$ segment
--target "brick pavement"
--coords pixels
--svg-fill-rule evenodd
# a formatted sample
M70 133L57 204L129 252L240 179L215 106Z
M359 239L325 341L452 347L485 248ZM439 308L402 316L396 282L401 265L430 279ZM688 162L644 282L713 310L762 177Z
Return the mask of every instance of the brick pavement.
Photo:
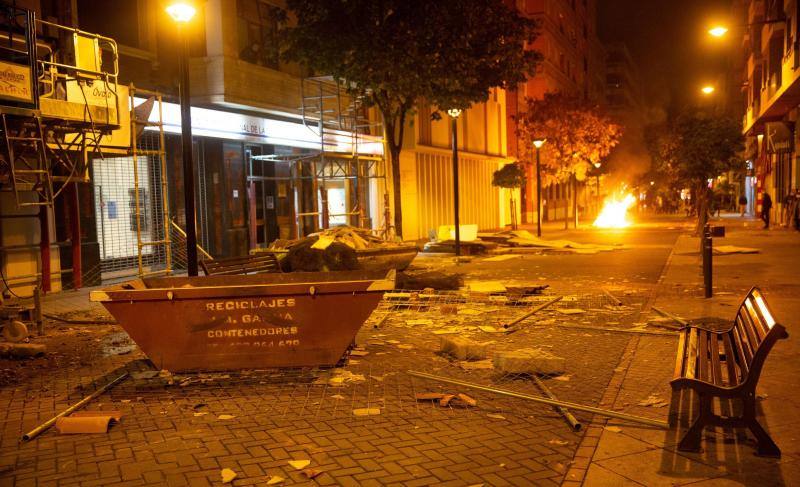
M376 315L361 329L357 341L371 353L351 360L345 369L365 379L337 388L328 383L334 370L265 371L187 376L196 381L181 387L183 377L163 378L131 378L91 404L90 409L121 409L124 415L121 424L113 426L107 434L66 436L49 431L30 443L18 444L19 435L125 370L135 372L151 368L137 348L131 349L117 327L63 326L45 338L59 365L0 388L0 433L0 485L219 485L221 468L231 468L239 475L232 485L262 485L275 474L292 484L357 485L559 485L568 470L585 468L602 431L590 415L574 412L578 419L591 426L585 432L573 433L558 414L546 406L481 392L465 391L478 400L478 408L442 407L414 401L414 392L454 389L411 377L403 371L415 369L539 395L540 391L526 378L495 375L492 370L467 370L435 353L439 339L425 326L408 326L407 319L431 319L438 326L447 326L438 310L397 312L377 330L370 325L378 319ZM610 311L592 277L580 275L558 281L551 292L576 293L559 306L593 308L586 316L566 318L553 309L542 314L539 326L529 326L514 335L481 334L477 325L497 325L520 310L489 305L480 316L457 316L457 325L473 327L465 332L490 344L497 350L539 346L567 359L567 372L560 380L546 379L549 388L562 399L593 405L607 399L607 387L618 375L617 367L631 341L631 335L586 328L559 328L550 325L569 319L575 326L600 324L625 328L635 327L636 311L653 287L642 277L619 278L613 289L631 308ZM309 459L322 474L312 481L286 464L290 459ZM79 293L54 299L53 309L69 314L81 305ZM463 270L484 279L494 268L477 261ZM354 408L380 408L380 416L354 417ZM527 258L514 265L522 271L516 280L532 273ZM223 413L235 417L225 420L217 418ZM646 251L666 253L662 248Z
M796 335L796 318L800 313L800 288L797 277L800 266L797 251L800 246L800 233L784 230L763 231L756 222L725 219L729 235L715 243L760 248L760 254L715 256L715 297L709 300L702 298L702 279L697 239L684 236L676 244L674 257L656 294L655 305L686 318L709 316L732 318L738 304L751 285L760 285L777 316L788 329L791 338L777 344L767 360L759 384L759 419L782 450L781 460L761 458L754 455L754 443L748 433L719 428L705 431L702 453L679 452L676 446L693 415L696 398L686 395L672 397L668 383L671 378L677 341L666 341L653 337L640 337L633 340L634 353L614 403L615 407L634 414L647 415L666 420L670 414L675 416L679 427L667 432L613 422L621 431L604 430L597 443L583 484L593 486L630 485L760 485L769 486L794 485L800 482L800 444L797 433L797 415L800 399L795 383L800 364ZM671 407L658 409L638 406L638 399L649 394L671 399ZM564 484L579 484L582 479L577 476ZM726 404L717 407L739 407Z

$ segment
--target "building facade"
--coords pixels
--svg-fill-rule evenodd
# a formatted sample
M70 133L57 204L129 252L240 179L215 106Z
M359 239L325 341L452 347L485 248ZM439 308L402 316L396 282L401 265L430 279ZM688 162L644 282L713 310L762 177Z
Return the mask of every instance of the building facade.
M391 175L386 172L382 127L378 113L345 94L331 78L307 76L299 66L282 62L277 55L277 33L285 5L279 0L208 0L199 4L198 13L182 33L188 38L198 236L201 252L217 258L242 255L279 239L295 238L332 225L348 224L388 231L393 211ZM42 264L40 248L45 240L34 210L19 210L31 214L30 222L20 227L20 219L4 219L2 248L24 243L26 249L0 262L6 274L15 276L14 286L32 286L46 277L57 287L99 284L106 280L182 269L185 264L182 230L185 226L178 95L178 29L159 0L93 2L89 0L30 1L17 3L43 18L115 39L114 65L118 68L118 90L124 90L125 120L119 132L127 132L129 143L113 145L110 137L103 139L102 150L88 156L85 180L75 188L78 212L74 218L63 218L72 207L60 197L46 210L50 268ZM507 162L506 103L504 90L493 90L490 99L465 111L458 123L462 202L461 222L489 230L504 226L507 220L507 194L491 185L492 173ZM453 223L453 207L449 123L425 119L420 113L433 110L422 103L413 127L408 128L401 161L405 240L425 238L439 226ZM77 234L71 227L72 219L81 221ZM77 272L70 274L76 254Z
M547 93L561 93L600 103L604 101L605 79L605 51L597 35L597 0L518 0L514 2L518 11L527 17L537 20L540 25L540 34L530 48L537 50L544 56L536 74L507 95L508 127L508 140L509 154L521 161L525 153L519 146L515 116L525 109L527 98L541 98ZM571 205L573 186L566 182L543 188L544 220L564 219L573 216ZM525 160L528 176L525 191L523 214L527 222L535 221L535 177L533 165Z
M798 131L796 126L800 112L800 53L797 2L789 0L742 0L740 10L744 16L740 23L746 26L741 37L745 67L742 86L745 102L743 121L743 132L747 139L746 150L748 173L744 182L745 188L752 188L752 198L756 204L755 210L760 213L765 193L773 200L772 219L785 224L789 221L789 209L795 208L800 180L798 173Z

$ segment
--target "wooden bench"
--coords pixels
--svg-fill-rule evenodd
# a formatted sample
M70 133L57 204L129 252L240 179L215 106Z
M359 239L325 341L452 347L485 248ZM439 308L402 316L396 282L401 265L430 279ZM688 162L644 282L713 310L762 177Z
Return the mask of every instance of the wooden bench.
M266 252L245 256L201 261L200 265L205 275L239 275L261 273L277 273L281 272L280 265L275 254Z
M707 426L748 427L757 440L757 455L780 457L780 450L756 419L756 388L765 359L777 340L789 337L785 327L776 322L760 290L753 286L738 309L733 325L725 331L714 331L695 326L689 326L682 329L679 344L674 376L671 385L674 390L691 388L699 395L699 415L680 442L679 451L699 451L703 429ZM722 399L739 399L743 402L742 415L727 417L714 414L714 397Z

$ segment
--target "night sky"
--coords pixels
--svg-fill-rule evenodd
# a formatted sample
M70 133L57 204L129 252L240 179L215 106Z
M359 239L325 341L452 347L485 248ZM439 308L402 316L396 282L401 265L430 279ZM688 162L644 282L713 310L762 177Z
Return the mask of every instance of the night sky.
M668 109L696 102L699 95L699 89L703 83L717 83L722 77L731 56L740 50L737 45L741 35L735 24L740 19L731 19L731 0L599 0L599 33L602 41L622 41L629 47L642 73L645 99L648 104ZM706 31L715 23L724 23L730 30L725 41L711 38Z

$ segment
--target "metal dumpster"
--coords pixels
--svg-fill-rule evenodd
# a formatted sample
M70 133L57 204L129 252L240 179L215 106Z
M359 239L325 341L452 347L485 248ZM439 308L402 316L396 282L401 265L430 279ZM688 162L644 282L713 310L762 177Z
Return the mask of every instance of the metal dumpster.
M339 272L148 278L133 280L91 293L90 300L102 303L156 366L170 371L250 369L254 368L334 365L339 361L360 327L381 300L383 292L394 288L394 271L383 273L355 271Z

